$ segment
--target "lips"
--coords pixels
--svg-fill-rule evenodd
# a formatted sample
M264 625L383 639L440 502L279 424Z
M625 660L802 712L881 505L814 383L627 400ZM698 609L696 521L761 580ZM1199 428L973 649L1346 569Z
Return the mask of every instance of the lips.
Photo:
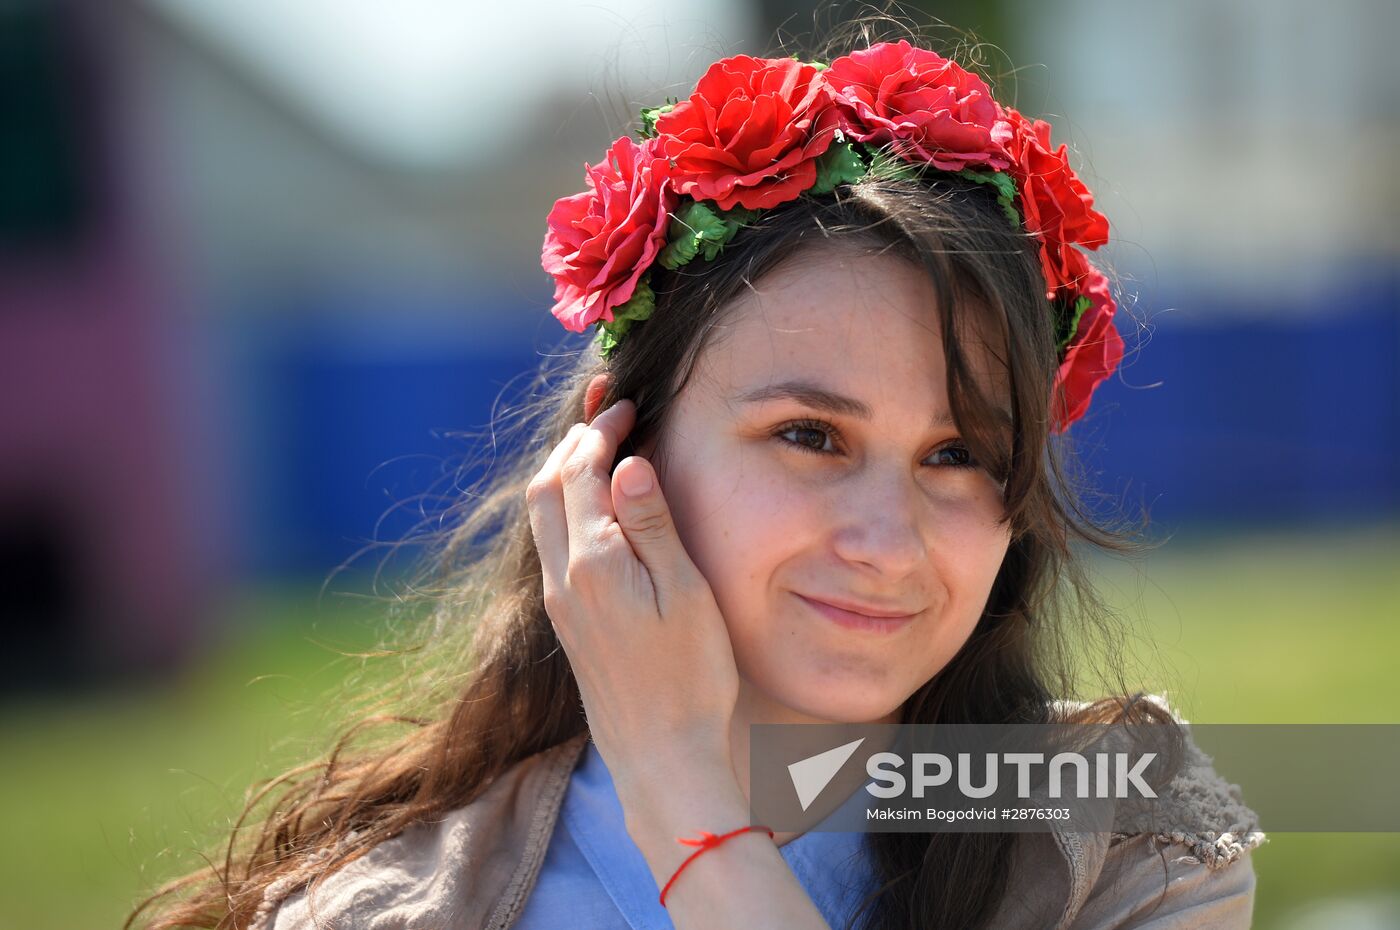
M917 611L884 608L867 604L857 601L839 598L798 595L807 600L828 605L849 612L875 618L899 619L913 616Z
M907 626L916 615L844 600L831 601L824 598L819 599L797 594L798 598L808 606L828 619L846 628L873 632L892 632Z

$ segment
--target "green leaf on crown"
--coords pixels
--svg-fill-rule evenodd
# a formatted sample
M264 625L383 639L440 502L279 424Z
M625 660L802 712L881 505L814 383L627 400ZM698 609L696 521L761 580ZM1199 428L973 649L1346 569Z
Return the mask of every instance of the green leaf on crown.
M1017 191L1014 179L1005 172L987 172L965 169L955 173L960 177L978 183L988 184L996 189L997 201L1013 227L1019 231L1022 227L1022 219L1015 203Z
M671 216L668 233L668 243L658 257L658 263L670 270L678 268L702 254L706 260L713 260L725 244L730 241L741 226L751 223L757 218L758 211L737 207L728 211L721 211L712 203L687 199Z
M644 141L657 135L655 124L660 115L667 113L674 109L678 102L678 98L668 97L662 106L648 108L643 106L640 111L641 125L637 132L639 139Z
M895 180L916 179L921 175L919 167L877 147L866 145L864 147L871 177L880 180Z
M816 180L812 187L808 189L808 193L818 195L829 193L841 184L852 183L864 177L870 168L857 152L854 145L848 142L838 142L833 144L815 160Z
M1063 324L1058 334L1057 347L1062 357L1069 344L1073 341L1082 317L1092 303L1087 296L1080 295L1074 302L1068 313L1062 315Z
M757 209L752 209L736 206L720 214L726 222L734 224L735 232L740 227L753 224L760 215L761 211Z
M598 321L598 339L603 358L608 358L624 336L634 323L648 319L655 309L655 295L649 283L649 274L644 274L638 281L633 294L626 302L614 308L612 312L614 318L612 322Z

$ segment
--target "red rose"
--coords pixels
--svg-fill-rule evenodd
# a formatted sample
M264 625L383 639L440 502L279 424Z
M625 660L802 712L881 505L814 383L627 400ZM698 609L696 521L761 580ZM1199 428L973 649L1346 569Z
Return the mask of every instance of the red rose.
M581 332L600 319L612 323L614 310L634 294L638 280L666 243L668 218L679 198L671 189L669 163L655 150L651 140L640 146L626 135L613 143L603 161L585 168L590 191L559 199L551 210L541 258L543 269L555 279L555 304L551 311L569 331Z
M658 117L655 125L661 150L674 161L673 180L677 190L698 200L713 200L724 211L737 205L750 209L768 208L792 200L816 182L815 159L827 150L835 134L836 118L826 84L819 69L792 59L762 59L741 55L718 61L707 70L690 98Z
M1091 301L1080 319L1074 336L1057 371L1054 387L1054 430L1061 433L1086 412L1095 388L1116 370L1123 356L1124 343L1113 322L1116 309L1107 278L1080 258L1086 271L1082 278L1086 285L1078 292Z
M1010 170L1016 180L1026 229L1040 237L1042 266L1050 293L1061 287L1075 287L1076 279L1072 253L1075 245L1093 251L1107 242L1109 232L1107 217L1093 208L1093 195L1070 166L1066 146L1051 150L1050 125L1042 120L1029 121L1013 108L1004 111L1012 129L1012 140L1009 146L1014 161Z
M836 60L825 74L843 119L842 130L856 140L890 144L895 154L904 160L930 163L941 170L956 171L979 165L1001 170L1010 164L1005 146L1012 132L984 81L937 53L901 42L880 43Z

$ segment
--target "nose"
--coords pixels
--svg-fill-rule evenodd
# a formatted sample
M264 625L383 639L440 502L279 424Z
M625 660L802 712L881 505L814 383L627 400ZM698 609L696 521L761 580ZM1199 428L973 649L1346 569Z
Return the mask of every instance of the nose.
M927 506L913 477L871 472L846 484L834 506L841 517L833 541L836 554L847 562L865 565L884 576L897 578L909 575L927 560L929 552L923 521L928 519L924 512Z

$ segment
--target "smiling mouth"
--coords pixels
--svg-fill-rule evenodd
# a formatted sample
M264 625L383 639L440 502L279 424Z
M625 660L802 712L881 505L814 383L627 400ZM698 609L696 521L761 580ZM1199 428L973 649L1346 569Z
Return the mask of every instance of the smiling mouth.
M875 616L850 610L822 601L796 594L798 598L813 610L829 620L844 628L867 632L890 633L906 627L914 618L916 614L893 616Z

